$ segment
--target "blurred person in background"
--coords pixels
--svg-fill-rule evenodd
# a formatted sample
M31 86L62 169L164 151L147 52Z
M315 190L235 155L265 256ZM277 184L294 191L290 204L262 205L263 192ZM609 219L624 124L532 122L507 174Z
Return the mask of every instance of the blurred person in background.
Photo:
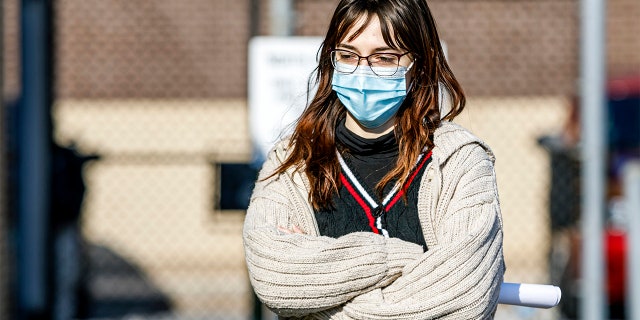
M343 0L338 4L319 52L319 63L315 80L318 84L317 92L299 119L292 135L275 146L264 164L252 195L243 230L245 254L252 286L261 301L282 318L343 319L485 319L494 316L505 269L502 246L502 225L492 151L483 141L452 121L464 108L466 97L446 61L433 18L425 0Z

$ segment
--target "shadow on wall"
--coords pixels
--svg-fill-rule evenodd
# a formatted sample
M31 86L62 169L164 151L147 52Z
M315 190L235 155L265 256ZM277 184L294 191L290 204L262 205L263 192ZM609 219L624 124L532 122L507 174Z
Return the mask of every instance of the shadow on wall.
M169 298L165 295L149 281L139 267L131 263L110 249L99 245L87 244L85 248L86 256L86 270L80 286L80 296L78 317L82 319L91 318L118 318L128 315L146 315L171 311L171 304Z
M118 318L128 315L143 315L169 311L172 307L169 298L153 285L139 267L128 261L109 248L89 243L82 237L79 224L82 204L86 188L82 174L83 165L88 161L100 161L98 156L85 156L78 153L73 146L69 148L55 146L52 159L51 228L53 260L52 277L52 311L54 319Z
M46 261L48 273L45 277L48 283L47 294L51 299L46 309L48 319L120 318L127 315L137 315L171 311L170 299L149 281L141 269L108 248L88 243L82 236L79 224L86 187L82 172L85 164L92 161L99 161L100 157L96 155L84 155L78 152L74 146L59 146L51 141L51 177L49 222L45 228L48 235L45 251L50 258ZM7 173L11 198L15 197L19 178L16 173L19 163L17 158L19 145L17 115L17 107L14 101L4 102L7 107L8 156L10 169ZM19 233L18 222L19 216L15 214L9 216L10 233L15 234ZM13 294L11 298L17 300L17 289L24 285L17 279L12 279ZM16 200L10 201L11 212L17 212ZM17 248L18 243L12 243Z

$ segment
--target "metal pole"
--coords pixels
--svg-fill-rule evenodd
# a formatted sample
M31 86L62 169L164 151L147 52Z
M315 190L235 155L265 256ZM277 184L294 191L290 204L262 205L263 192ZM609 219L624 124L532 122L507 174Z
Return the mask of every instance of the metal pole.
M250 3L250 11L249 32L249 36L250 40L251 38L259 35L260 31L260 6L260 1L258 0L251 0Z
M293 35L294 27L294 17L293 0L270 0L270 29L271 35L276 36L289 36Z
M48 313L49 301L48 269L49 265L48 236L50 170L51 132L50 106L51 102L51 54L49 20L50 16L50 4L48 0L21 0L21 76L22 82L18 113L18 137L17 152L18 156L17 217L17 237L18 311L20 319L41 319Z
M0 130L0 260L5 262L0 264L0 318L9 318L8 312L8 292L9 284L7 280L9 275L8 268L13 261L9 260L8 248L7 225L6 221L8 204L5 196L7 193L6 185L7 177L7 165L5 156L7 148L6 130ZM4 88L4 58L4 46L2 41L0 41L0 88ZM0 119L1 127L5 127L6 121L6 109L4 105L4 95L0 100ZM4 6L0 4L0 27L4 22ZM0 30L4 30L1 26Z
M624 170L624 189L626 216L628 220L627 228L627 296L626 300L627 316L628 319L640 319L640 161L636 161L626 164Z
M582 170L582 227L582 267L580 319L588 319L599 320L607 318L605 307L603 224L605 204L605 158L607 153L605 125L606 121L605 82L605 19L606 9L605 0L581 0L580 47L581 99L581 118L582 128L581 132Z

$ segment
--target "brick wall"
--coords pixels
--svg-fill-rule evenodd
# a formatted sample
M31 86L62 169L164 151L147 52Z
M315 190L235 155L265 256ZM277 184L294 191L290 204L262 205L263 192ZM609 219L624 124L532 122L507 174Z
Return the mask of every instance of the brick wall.
M246 52L251 30L251 8L254 3L257 10L256 34L265 35L269 33L269 0L239 0L129 1L63 0L57 2L57 90L59 98L153 97L245 98L246 94ZM433 0L430 5L437 20L442 38L447 43L452 67L469 94L488 96L572 95L575 91L578 72L578 0L538 1L455 1ZM639 23L640 3L633 0L611 0L608 6L608 48L609 70L616 73L640 68L640 41L635 41ZM296 10L296 35L324 35L336 1L300 0L293 2Z
M246 93L246 76L247 42L249 38L249 1L245 0L162 0L152 1L130 0L62 0L56 2L57 69L57 93L59 98L215 98L244 97Z
M625 74L631 72L640 73L640 1L634 0L609 0L607 10L607 55L609 72L613 74Z
M495 96L570 95L575 94L577 87L579 52L579 1L573 0L542 1L538 0L520 1L491 1L431 0L430 7L437 21L441 38L448 44L450 64L469 95ZM608 68L611 74L640 72L640 41L637 36L640 29L640 2L633 0L612 0L608 2L607 23L607 48ZM300 0L297 2L298 16L297 31L303 35L322 35L326 29L336 1Z

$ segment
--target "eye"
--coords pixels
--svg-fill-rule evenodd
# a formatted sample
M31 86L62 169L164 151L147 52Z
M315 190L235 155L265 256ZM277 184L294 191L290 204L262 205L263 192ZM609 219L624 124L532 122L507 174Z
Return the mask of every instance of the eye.
M371 62L376 64L380 66L396 66L398 63L398 58L396 55L387 53L379 53L381 54L376 54L371 56L370 58Z
M354 53L346 51L336 51L336 59L341 62L348 63L350 63L355 62L359 60L357 55Z

